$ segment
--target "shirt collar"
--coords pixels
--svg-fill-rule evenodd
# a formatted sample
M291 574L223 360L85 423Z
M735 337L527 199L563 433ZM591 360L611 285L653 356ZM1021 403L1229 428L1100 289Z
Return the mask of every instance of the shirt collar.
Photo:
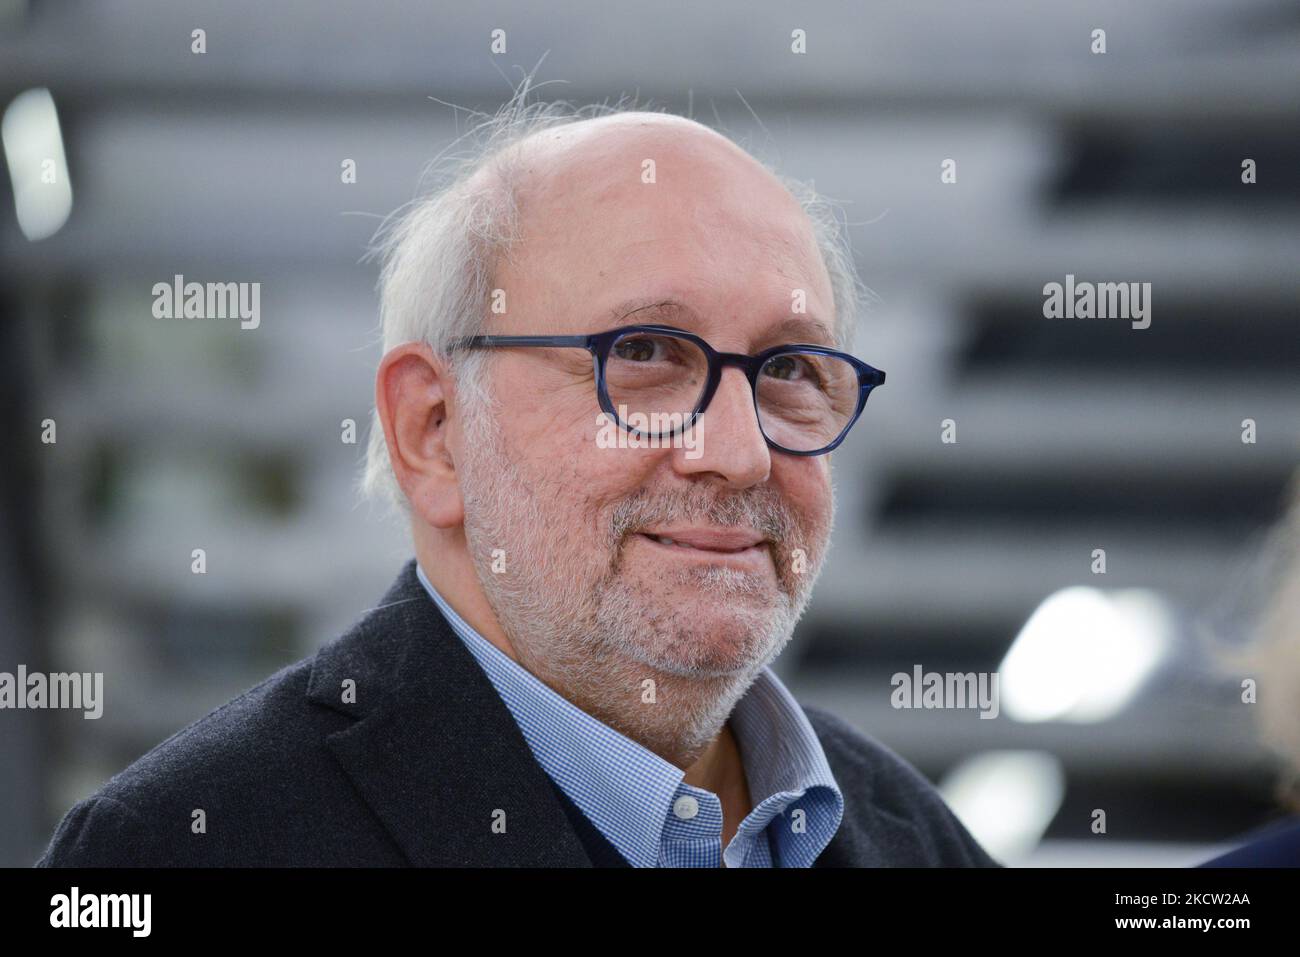
M514 717L535 758L552 779L633 866L652 867L658 864L666 819L683 784L684 771L571 703L474 630L439 594L417 563L418 578L453 630L481 666ZM733 710L730 723L739 745L754 808L741 830L746 833L764 829L792 803L817 788L819 800L808 805L820 818L807 826L813 840L792 841L782 828L775 840L785 866L809 866L837 830L843 813L843 800L820 743L804 711L769 666L764 668Z

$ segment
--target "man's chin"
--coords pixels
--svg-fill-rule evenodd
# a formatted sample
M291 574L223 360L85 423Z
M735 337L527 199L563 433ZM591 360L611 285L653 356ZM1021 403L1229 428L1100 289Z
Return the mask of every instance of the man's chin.
M678 676L698 678L740 676L756 672L773 658L788 639L793 624L792 601L776 584L770 575L736 574L732 571L701 570L658 577L626 568L602 594L600 618L607 622L607 639L621 647L623 655L657 671Z
M779 648L773 648L772 617L770 610L763 615L710 614L704 613L692 618L687 626L674 629L668 633L660 632L644 635L645 641L637 650L637 657L645 664L665 673L688 678L714 678L737 677L753 674L771 659Z

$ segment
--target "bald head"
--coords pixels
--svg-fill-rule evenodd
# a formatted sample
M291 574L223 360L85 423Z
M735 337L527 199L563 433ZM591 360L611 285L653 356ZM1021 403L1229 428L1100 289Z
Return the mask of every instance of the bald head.
M797 199L769 170L725 137L692 120L665 114L636 112L590 119L532 134L503 156L493 172L512 193L518 212L518 233L493 279L513 303L500 324L500 331L573 331L572 322L580 316L597 324L612 317L607 309L629 301L660 298L680 300L719 329L732 327L755 311L770 319L790 314L795 301L802 303L810 322L821 324L827 344L836 341L835 303L830 277L820 254L813 224ZM544 317L564 317L565 328L551 328ZM517 305L527 311L511 319Z
M628 163L639 175L644 161L653 161L657 173L661 165L681 183L694 176L713 183L723 178L738 185L760 189L769 195L753 197L797 207L798 203L781 182L751 156L721 134L693 120L670 114L647 112L629 112L585 120L533 134L519 142L512 164L520 178L515 187L542 196L568 193L566 186L600 190L602 194L625 182Z

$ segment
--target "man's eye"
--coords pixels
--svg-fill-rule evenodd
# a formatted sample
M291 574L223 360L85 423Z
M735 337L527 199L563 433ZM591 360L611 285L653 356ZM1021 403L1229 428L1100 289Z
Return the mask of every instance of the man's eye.
M656 358L655 349L656 341L646 337L629 337L618 341L614 347L614 352L617 357L626 360L643 362Z
M807 369L798 357L790 356L778 356L766 363L764 370L766 374L779 379L788 380L806 377L808 373Z

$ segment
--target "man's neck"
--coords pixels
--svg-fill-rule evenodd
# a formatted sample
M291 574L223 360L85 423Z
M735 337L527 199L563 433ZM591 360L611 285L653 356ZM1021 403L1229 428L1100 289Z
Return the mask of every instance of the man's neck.
M722 846L724 850L738 829L739 825L753 808L739 745L728 722L701 758L688 768L684 780L687 784L707 790L717 795L722 806L723 820Z
M741 766L739 747L727 722L722 728L718 735L702 755L686 769L684 783L717 793L734 775L736 768Z
M417 529L415 536L417 562L431 585L472 629L516 663L523 665L520 656L494 614L477 578L477 573L468 555L462 531L439 531L432 534L436 541L426 541Z

